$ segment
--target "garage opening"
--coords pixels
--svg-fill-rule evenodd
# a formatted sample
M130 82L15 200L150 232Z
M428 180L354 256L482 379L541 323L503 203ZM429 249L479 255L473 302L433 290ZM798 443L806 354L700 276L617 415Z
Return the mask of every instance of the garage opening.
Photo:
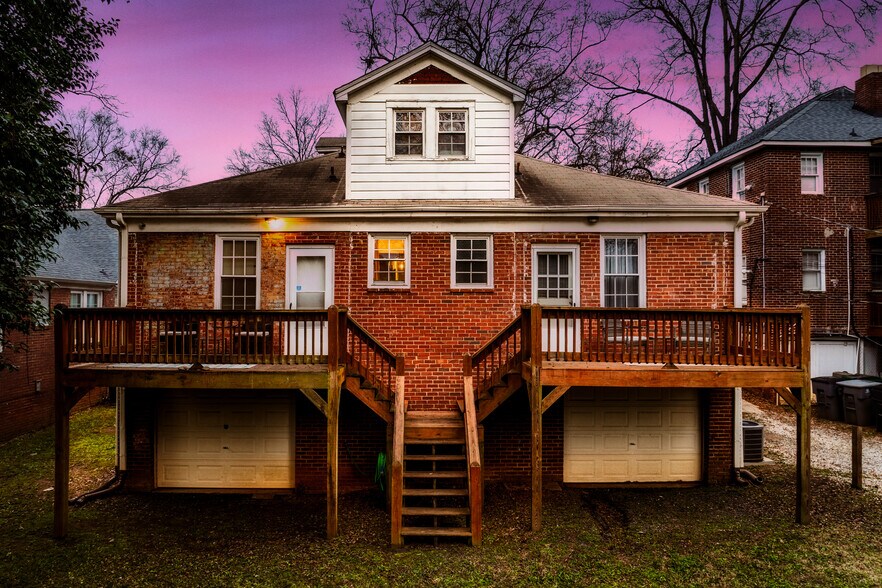
M564 483L695 482L701 479L701 439L699 394L694 390L676 389L581 388L572 390L565 395L564 424Z

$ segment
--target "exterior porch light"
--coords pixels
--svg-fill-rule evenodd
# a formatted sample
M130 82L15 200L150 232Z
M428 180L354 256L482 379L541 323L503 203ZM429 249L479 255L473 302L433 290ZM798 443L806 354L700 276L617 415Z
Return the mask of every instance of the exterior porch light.
M268 217L264 219L267 225L270 230L281 230L284 226L284 220L274 217Z

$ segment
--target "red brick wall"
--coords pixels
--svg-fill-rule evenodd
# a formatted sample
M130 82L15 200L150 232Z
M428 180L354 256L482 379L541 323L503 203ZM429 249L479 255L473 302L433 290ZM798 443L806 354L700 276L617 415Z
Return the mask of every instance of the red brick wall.
M865 233L859 229L867 227L865 195L869 192L868 151L859 149L807 149L803 151L823 154L824 193L820 195L800 194L800 149L767 148L746 156L746 183L754 185L747 195L748 200L769 205L768 212L745 231L744 252L748 259L747 268L753 270L749 283L748 306L759 307L763 305L763 278L765 278L765 306L771 308L792 308L799 304L809 304L813 334L843 334L847 327L848 276L846 254L846 226L857 227L852 233L852 263L854 274L853 288L855 325L859 333L866 333L868 310L867 295L870 289L869 256ZM824 248L826 259L826 292L802 292L802 249ZM725 166L710 174L711 194L729 196L731 166ZM697 191L697 179L686 187Z
M12 371L0 371L0 443L21 434L51 425L54 420L55 367L54 360L54 322L50 321L48 326L34 330L29 335L13 334L13 340L27 344L27 351L12 352L9 348L3 352L19 369ZM74 410L92 406L106 398L107 389L91 390L78 404ZM57 288L50 289L50 307L60 304L70 305L70 288ZM116 288L104 294L104 306L114 306ZM40 391L36 390L39 381Z
M494 235L494 289L474 291L450 289L450 236L445 233L412 233L411 238L412 269L409 289L368 289L367 263L368 235L363 232L264 233L261 248L261 307L267 309L285 308L286 250L288 245L333 245L335 249L335 303L349 307L352 315L393 352L407 356L407 394L411 410L453 410L461 394L461 357L477 349L518 313L520 305L531 301L531 244L576 244L580 245L581 305L600 306L600 236L595 234L531 234L509 233ZM648 305L656 307L720 307L732 305L732 237L727 234L664 234L649 234L646 239ZM138 234L131 237L130 252L134 260L130 278L130 306L208 308L214 304L214 235Z
M705 480L711 484L724 484L730 482L734 466L734 391L730 389L714 389L703 391L705 446L704 451L705 467Z

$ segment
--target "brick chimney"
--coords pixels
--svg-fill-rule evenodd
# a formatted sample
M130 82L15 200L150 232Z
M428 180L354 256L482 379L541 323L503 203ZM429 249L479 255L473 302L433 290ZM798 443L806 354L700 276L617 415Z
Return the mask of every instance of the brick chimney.
M860 73L861 77L857 81L855 87L855 94L854 107L875 116L882 116L882 65L865 65L861 67Z

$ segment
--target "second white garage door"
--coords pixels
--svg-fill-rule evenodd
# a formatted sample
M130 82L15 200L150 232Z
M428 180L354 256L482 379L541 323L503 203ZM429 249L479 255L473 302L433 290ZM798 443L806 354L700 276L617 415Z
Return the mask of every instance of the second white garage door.
M201 393L184 392L168 393L158 408L156 466L157 486L169 488L224 488L228 489L273 488L290 488L294 486L293 445L293 402L290 394L282 393L255 393L227 395L209 392Z
M651 389L597 388L570 391L565 397L564 432L564 482L601 483L698 481L701 477L700 408L697 391L680 389Z

